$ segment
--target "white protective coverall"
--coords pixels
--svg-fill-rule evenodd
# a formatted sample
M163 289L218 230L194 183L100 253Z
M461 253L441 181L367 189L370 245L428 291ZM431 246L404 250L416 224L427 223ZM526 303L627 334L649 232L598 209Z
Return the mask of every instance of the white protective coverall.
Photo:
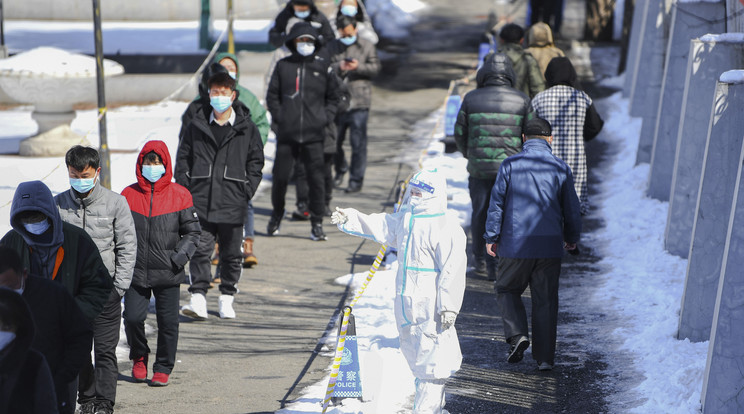
M400 339L400 347L416 379L416 399L414 405L414 413L443 413L445 380L460 368L462 357L455 326L442 331L439 314L444 311L459 312L462 303L466 281L466 236L456 216L447 213L446 179L439 173L425 170L416 173L409 183L401 210L395 213L365 214L351 208L338 210L349 219L337 227L346 233L367 238L398 249L398 270L396 280L396 297L394 308ZM418 189L422 197L411 197L411 188Z

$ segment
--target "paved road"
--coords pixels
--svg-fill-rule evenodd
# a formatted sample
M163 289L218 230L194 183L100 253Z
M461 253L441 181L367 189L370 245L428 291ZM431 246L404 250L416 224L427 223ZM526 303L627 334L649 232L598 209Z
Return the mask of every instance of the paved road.
M329 322L346 296L345 287L332 283L337 276L368 269L379 246L345 237L327 223L328 242L311 242L309 222L283 221L280 236L266 237L264 233L271 207L268 191L255 200L257 237L255 249L260 265L243 273L235 305L238 319L228 321L218 319L216 312L217 291L208 293L210 319L204 322L181 321L178 360L168 388L154 388L130 382L130 363L122 363L116 409L122 413L163 412L196 413L270 413L300 395L300 390L322 378L331 359L317 354L320 339L329 328ZM459 0L456 8L450 0L429 0L431 8L405 42L384 44L385 69L376 83L370 121L369 161L363 191L351 196L336 191L332 205L351 206L370 212L391 210L394 184L411 172L418 154L410 150L408 136L412 125L442 105L450 79L462 77L474 63L477 45L489 11L480 0ZM579 328L568 332L559 327L559 355L566 364L547 375L538 374L530 364L507 365L503 362L506 349L490 283L476 277L469 277L465 306L457 324L465 357L463 368L448 386L448 408L452 413L505 412L603 412L602 358L582 348L583 334ZM562 295L591 275L595 258L590 254L565 265ZM602 315L573 315L562 311L559 322L566 325L586 317L601 319ZM294 195L290 187L288 208L293 207ZM186 285L182 290L182 304L187 302ZM155 325L153 314L147 322Z

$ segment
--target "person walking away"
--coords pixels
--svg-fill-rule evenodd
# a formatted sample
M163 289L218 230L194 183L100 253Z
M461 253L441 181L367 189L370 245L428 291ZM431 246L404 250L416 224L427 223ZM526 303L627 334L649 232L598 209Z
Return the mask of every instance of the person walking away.
M313 0L290 0L286 4L284 9L279 13L275 19L273 27L269 31L269 43L277 48L281 48L289 39L290 28L288 28L288 23L290 19L295 18L303 22L310 24L317 32L316 37L319 43L324 44L335 38L334 32L327 17L316 7Z
M61 284L30 275L23 267L20 256L13 250L4 246L0 246L0 288L10 289L20 293L30 312L36 332L30 347L43 355L47 362L53 379L57 411L62 414L73 414L76 408L77 380L78 373L90 358L93 336L92 327L80 310L72 297Z
M553 36L550 26L545 23L539 22L533 25L528 29L527 36L527 47L525 50L533 56L539 65L541 75L544 77L545 72L550 61L556 57L565 57L563 51L554 45Z
M34 337L35 329L31 314L20 294L9 289L0 288L0 413L5 414L25 413L38 414L57 414L56 399L52 377L47 362L42 354L30 347Z
M180 284L184 277L184 267L194 254L198 245L201 231L191 195L187 189L172 181L172 161L166 145L163 141L148 141L138 155L135 172L138 181L124 189L122 193L131 208L136 230L138 251L132 284L125 297L124 323L127 340L130 348L129 359L133 361L132 378L137 382L146 382L150 350L145 332L145 323L151 296L155 298L158 331L156 359L152 367L153 371L150 386L167 386L174 367L178 341Z
M238 99L248 107L251 119L256 125L259 131L263 145L267 143L270 124L267 117L267 112L256 96L249 90L239 84L240 74L238 58L233 53L220 53L215 57L214 62L223 66L228 70L228 74L236 81L236 91ZM251 268L259 263L253 251L253 246L255 241L254 218L254 209L252 200L248 202L246 210L246 219L244 225L244 238L242 246L243 258L243 268Z
M491 196L485 235L487 252L493 257L499 256L498 275L495 284L497 304L503 320L505 338L511 346L507 359L509 363L521 362L524 352L530 345L526 312L521 297L528 286L531 292L533 355L540 371L552 370L555 359L559 278L564 250L578 252L576 244L579 240L581 229L581 217L578 198L575 192L571 170L565 162L551 153L551 125L544 119L536 118L527 122L524 128L524 143L522 152L508 158L501 164Z
M6 246L12 249L21 257L24 268L34 275L61 283L72 296L90 324L100 314L110 296L113 285L112 277L103 262L97 246L88 234L81 228L63 221L49 188L41 181L21 182L16 189L11 206L10 215L11 230L6 233L0 241L0 245Z
M522 129L529 116L529 97L514 87L515 75L509 58L505 54L495 53L487 56L484 63L477 73L477 88L465 95L455 125L455 141L458 149L468 161L467 168L469 174L468 185L472 207L470 230L475 273L495 280L498 261L486 254L484 234L490 196L500 165L507 157L518 153L521 149L521 139Z
M588 178L584 141L594 138L601 130L604 123L597 112L590 97L580 89L576 72L569 59L564 57L552 59L546 70L546 77L549 88L543 92L535 96L531 102L531 107L537 116L547 120L553 127L553 154L560 158L568 164L574 176L574 182L581 206L581 214L587 214L589 207L587 182Z
M337 20L340 37L329 45L334 72L346 83L351 94L351 98L348 110L338 114L335 165L336 176L334 181L337 186L341 186L346 170L350 173L349 182L345 192L352 193L361 191L365 174L367 158L367 127L372 91L372 79L379 73L381 66L374 44L358 36L357 23L355 19L342 14ZM351 146L351 164L347 164L343 148L343 144L347 130L349 131L349 139Z
M499 46L498 51L508 56L511 61L515 74L515 81L514 86L531 98L545 89L545 82L537 62L534 57L525 51L522 46L522 42L524 37L524 29L515 23L508 23L502 27L498 35L498 42Z
M400 338L400 348L416 380L416 392L413 413L444 413L444 388L446 380L460 368L462 357L454 324L463 301L467 260L466 253L466 237L457 217L447 213L447 186L445 177L434 169L415 172L407 187L403 205L396 213L364 214L352 208L336 209L331 220L343 232L362 237L393 247L404 253L398 259L396 282L395 318Z
M130 285L137 253L136 236L131 214L125 199L120 195L102 186L98 179L100 175L100 157L98 151L93 148L76 145L67 151L65 158L71 189L59 194L54 198L62 220L86 230L96 244L114 285L103 310L93 322L93 339L94 361L89 359L88 364L80 371L78 401L83 412L112 413L115 401L118 372L116 349L120 335L122 298Z
M178 148L174 175L177 183L187 188L191 193L201 229L199 244L190 262L190 303L181 308L183 314L201 321L208 317L205 295L212 278L210 260L216 240L220 240L220 255L219 270L221 278L218 305L220 318L236 318L233 303L242 268L241 248L246 205L252 198L261 180L264 162L262 141L256 125L251 121L242 104L236 104L235 81L225 72L214 74L207 82L210 106L196 112L191 123L187 126Z
M290 56L278 62L271 79L267 96L267 106L277 127L277 148L272 174L272 213L267 228L267 234L271 236L278 234L285 210L285 198L290 175L296 162L303 162L309 187L309 201L311 228L311 239L317 241L328 240L322 226L325 205L323 144L327 125L335 119L339 98L337 77L333 74L328 57L322 53L317 31L309 24L301 22L294 25L285 45L293 52Z

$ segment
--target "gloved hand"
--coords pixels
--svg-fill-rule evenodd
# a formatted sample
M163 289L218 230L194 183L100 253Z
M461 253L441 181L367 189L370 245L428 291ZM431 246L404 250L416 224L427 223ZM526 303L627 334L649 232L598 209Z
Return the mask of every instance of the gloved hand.
M458 313L451 311L442 311L440 314L441 326L442 332L448 329L454 325Z
M332 213L331 218L331 223L337 225L341 224L341 225L345 224L348 220L349 219L346 213L341 208L337 207L335 209L336 211Z

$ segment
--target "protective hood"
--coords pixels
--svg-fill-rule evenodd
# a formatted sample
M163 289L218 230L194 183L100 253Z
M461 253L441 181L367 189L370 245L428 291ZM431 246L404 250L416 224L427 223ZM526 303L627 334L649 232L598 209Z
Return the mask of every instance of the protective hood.
M60 246L64 240L61 216L60 215L51 192L47 186L41 181L31 181L21 183L17 188L12 202L10 216L10 224L23 238L28 245L33 248L51 248ZM37 211L42 213L49 218L51 227L51 237L48 231L41 235L35 235L27 231L17 216L26 211Z
M404 198L404 204L408 204L412 209L413 214L441 214L446 213L447 207L447 189L446 178L435 169L430 170L421 170L415 173L409 181ZM422 192L422 197L412 197L411 192L414 187Z
M224 52L216 55L213 62L219 64L223 59L228 58L232 60L235 63L237 72L236 73L236 82L238 82L239 81L240 71L239 63L237 58L235 54L226 52Z
M547 67L545 72L546 84L547 88L558 85L566 85L577 89L581 89L578 83L578 77L575 69L568 58L564 57L556 57L551 60Z
M141 189L146 192L150 192L152 184L154 185L154 190L157 192L168 186L171 182L173 176L172 169L172 163L168 148L163 141L154 140L146 143L140 152L137 160L136 171L137 182ZM165 172L163 176L154 183L152 183L142 175L142 167L145 155L152 151L153 151L159 155L165 168Z
M554 42L551 27L547 24L542 22L538 22L531 26L527 34L527 47L540 47L551 46Z
M515 78L515 74L510 60L506 55L499 53L492 53L487 55L481 68L478 70L476 79L478 87L491 86L506 86L513 87Z
M286 39L285 45L291 52L294 56L298 56L302 58L309 58L315 56L321 48L321 44L319 40L319 32L310 23L304 22L299 22L293 26ZM294 40L305 35L314 37L315 51L312 55L306 57L299 55L294 44Z

